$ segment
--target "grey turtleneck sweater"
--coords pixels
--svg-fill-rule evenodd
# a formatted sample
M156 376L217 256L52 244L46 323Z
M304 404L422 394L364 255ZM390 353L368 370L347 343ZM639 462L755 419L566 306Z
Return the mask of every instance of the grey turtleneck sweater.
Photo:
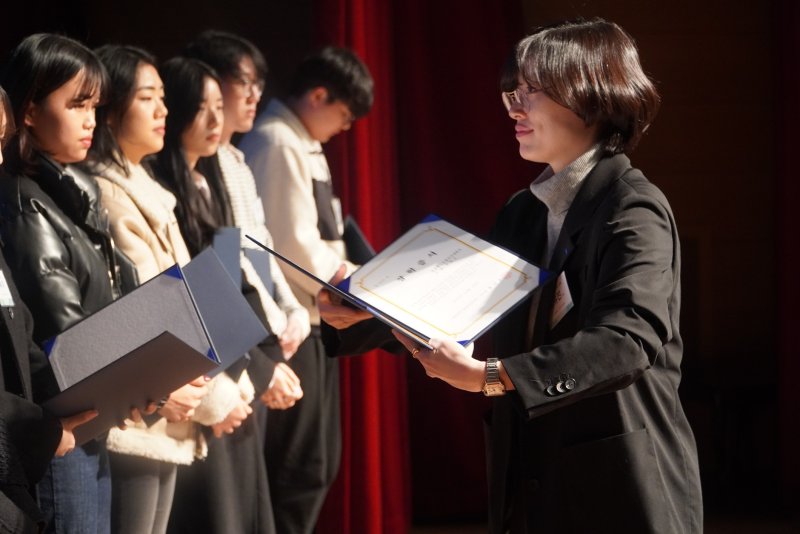
M547 226L547 245L545 251L545 256L542 260L542 266L546 267L549 263L568 210L582 182L598 162L603 154L598 143L557 173L554 173L552 167L548 166L530 185L531 192L548 207Z

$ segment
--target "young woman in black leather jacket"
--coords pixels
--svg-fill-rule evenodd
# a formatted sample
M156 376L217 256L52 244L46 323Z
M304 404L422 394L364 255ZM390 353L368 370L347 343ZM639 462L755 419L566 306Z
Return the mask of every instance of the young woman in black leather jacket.
M10 97L17 131L6 148L4 169L9 176L0 180L0 234L3 244L3 252L22 298L30 309L35 323L33 338L39 344L111 302L116 292L114 251L98 201L98 190L94 181L78 174L71 174L67 165L84 159L91 144L95 121L95 110L106 84L106 74L96 56L81 44L68 38L50 34L36 34L26 38L14 49L3 74L2 82ZM40 506L49 518L48 531L89 533L110 531L110 477L104 440L98 439L77 448L74 454L52 460L38 489ZM55 383L47 366L34 379L33 396L41 401L54 393Z
M5 259L0 253L0 374L0 530L16 532L38 531L43 524L43 517L31 493L33 485L40 479L53 456L64 456L75 447L74 428L96 416L96 412L89 411L60 419L48 413L32 401L31 371L47 365L44 354L32 341L32 318L18 292ZM4 90L0 86L0 164L2 164L2 148L15 130L10 102ZM0 180L4 176L0 168Z

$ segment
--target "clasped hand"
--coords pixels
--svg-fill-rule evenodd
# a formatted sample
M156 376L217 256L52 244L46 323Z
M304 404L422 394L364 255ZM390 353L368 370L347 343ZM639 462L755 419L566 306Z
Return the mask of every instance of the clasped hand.
M275 367L272 383L269 388L261 396L261 400L269 409L287 409L293 406L303 395L303 391L299 379L292 369L286 363L280 362Z
M175 422L188 421L193 417L195 410L200 404L203 398L208 392L208 388L207 383L209 379L205 376L201 376L170 394L166 402L158 411L168 422Z
M220 438L224 434L232 434L236 429L240 427L253 410L245 400L241 400L221 422L211 425L212 430L215 437Z

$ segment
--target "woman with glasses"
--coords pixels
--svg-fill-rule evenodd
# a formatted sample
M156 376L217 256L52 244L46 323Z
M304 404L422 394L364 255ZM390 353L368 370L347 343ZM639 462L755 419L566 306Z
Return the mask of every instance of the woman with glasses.
M458 389L483 393L495 399L488 423L490 532L702 532L702 507L696 445L678 395L682 346L679 330L680 298L680 249L675 221L665 196L627 159L656 114L660 97L641 68L634 42L618 25L599 20L567 22L539 29L518 43L502 79L502 96L524 159L549 164L528 188L515 194L499 213L492 239L555 274L553 280L503 319L493 330L494 352L479 360L453 340L434 340L430 351L397 334L430 376L440 378ZM342 328L362 316L330 305L330 295L321 294L323 315Z
M242 230L242 250L261 250L244 235L251 236L271 247L272 239L266 226L263 204L258 194L253 173L245 161L244 154L232 144L234 135L249 132L253 127L257 106L263 93L266 62L260 51L250 42L236 35L224 32L210 30L202 33L186 47L183 54L206 62L220 75L224 106L224 123L220 145L216 155L225 189L230 199L234 224ZM273 256L269 255L267 267L269 278L263 281L246 254L242 254L242 266L248 283L253 285L263 306L270 331L274 332L273 347L269 352L276 363L273 376L266 377L266 383L255 384L263 401L270 409L288 409L302 396L299 379L287 364L310 331L308 313L294 295Z

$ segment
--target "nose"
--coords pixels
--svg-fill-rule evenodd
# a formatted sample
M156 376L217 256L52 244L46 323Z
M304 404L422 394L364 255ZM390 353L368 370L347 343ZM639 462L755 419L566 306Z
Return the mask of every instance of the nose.
M510 106L508 110L508 114L512 119L517 120L526 117L526 112L523 107L519 102L515 102Z
M209 121L209 125L212 129L216 127L222 123L222 111L215 109L210 113Z
M95 109L93 108L87 112L83 125L85 129L93 130L96 125L96 118Z
M158 118L166 117L168 114L168 110L163 99L158 99L155 116Z

